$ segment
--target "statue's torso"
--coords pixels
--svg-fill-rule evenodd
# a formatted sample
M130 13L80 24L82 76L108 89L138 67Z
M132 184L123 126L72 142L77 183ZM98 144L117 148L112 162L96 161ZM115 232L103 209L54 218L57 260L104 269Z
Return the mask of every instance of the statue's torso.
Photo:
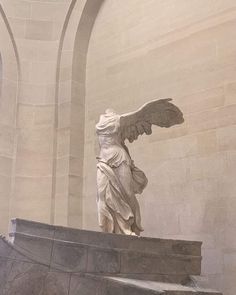
M120 121L120 116L116 114L105 114L100 117L100 121L96 126L96 131L98 136L100 148L100 153L99 158L98 156L99 161L106 162L109 166L114 167L118 167L121 163L125 162L126 164L131 165L131 160L129 155L123 145L120 134L120 126L119 119Z

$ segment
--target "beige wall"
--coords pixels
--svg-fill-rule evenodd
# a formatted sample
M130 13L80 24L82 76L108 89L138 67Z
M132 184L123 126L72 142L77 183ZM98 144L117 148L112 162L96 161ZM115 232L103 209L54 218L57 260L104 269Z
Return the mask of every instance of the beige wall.
M175 103L184 111L185 123L181 126L168 129L153 128L153 136L144 136L130 146L130 151L137 165L145 171L149 179L149 184L140 200L145 231L147 236L203 240L203 274L207 274L212 286L224 291L224 295L234 295L236 288L235 278L236 274L236 189L235 174L236 154L235 150L236 144L236 7L235 0L167 0L163 1L141 0L118 1L110 0L105 2L98 15L92 34L89 46L87 65L85 132L84 195L84 227L97 230L96 197L96 163L95 156L98 151L95 136L94 127L99 115L108 107L112 107L120 113L134 110L150 99L165 97L173 97Z
M3 63L3 74L1 78L2 90L0 108L0 202L0 232L7 233L9 220L14 217L20 217L44 222L53 223L78 227L82 227L82 200L84 129L85 74L87 49L92 27L98 11L103 0L40 0L2 0L0 6L0 51Z
M82 227L83 204L83 168L84 136L84 122L86 63L87 50L92 28L98 12L103 0L82 0L78 1L72 1L67 16L63 29L63 41L61 45L61 57L59 63L58 79L57 108L57 124L55 181L55 189L52 194L54 200L55 214L54 222L75 227Z
M1 87L0 96L0 230L3 234L7 231L12 203L12 197L13 179L16 151L15 147L16 135L16 111L19 75L19 67L18 52L17 52L12 34L8 21L4 12L0 5L0 37L1 71L0 83Z
M10 217L22 217L48 222L52 219L51 204L52 178L54 135L55 90L56 76L57 51L65 15L69 5L68 1L50 2L2 0L2 6L9 22L19 55L19 62L20 70L18 96L16 108L16 129L14 175L10 213Z

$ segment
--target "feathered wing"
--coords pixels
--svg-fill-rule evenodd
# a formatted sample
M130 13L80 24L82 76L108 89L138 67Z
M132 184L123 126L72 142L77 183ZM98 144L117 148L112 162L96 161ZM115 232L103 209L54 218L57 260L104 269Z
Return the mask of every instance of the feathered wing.
M173 100L171 98L164 99L154 100L145 104L140 108L137 111L121 115L120 119L121 135L123 140L128 139L131 143L138 138L138 136L144 133L148 135L152 133L152 125L156 125L160 127L164 127L166 128L170 127L174 125L183 123L184 121L183 115L179 108L169 101Z

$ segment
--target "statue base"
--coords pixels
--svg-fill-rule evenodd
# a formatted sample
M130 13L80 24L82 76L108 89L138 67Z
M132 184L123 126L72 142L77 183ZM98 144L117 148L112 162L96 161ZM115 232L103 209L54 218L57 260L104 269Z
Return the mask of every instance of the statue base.
M201 270L201 242L160 239L110 234L50 225L21 219L13 219L10 240L0 237L0 294L7 295L17 294L22 295L74 295L78 294L101 295L136 295L169 294L178 295L191 294L220 295L221 293L199 287L196 282Z

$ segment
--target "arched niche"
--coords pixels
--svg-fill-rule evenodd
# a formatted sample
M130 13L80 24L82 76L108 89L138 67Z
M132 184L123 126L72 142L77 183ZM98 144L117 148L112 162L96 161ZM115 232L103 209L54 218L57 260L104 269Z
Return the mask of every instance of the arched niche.
M84 136L85 100L86 66L86 62L88 46L91 33L97 14L104 0L74 0L71 4L65 21L61 37L58 55L57 80L56 102L58 106L55 113L55 125L56 129L54 150L55 149L53 189L52 190L52 203L51 222L54 223L78 227L83 227L83 178ZM65 79L65 73L69 74Z
M20 69L19 68L19 62L17 50L13 35L9 24L7 18L1 5L0 6L0 135L0 189L1 187L0 196L0 233L7 233L10 216L12 198L13 174L15 162L16 134L16 126L18 87L18 81Z

